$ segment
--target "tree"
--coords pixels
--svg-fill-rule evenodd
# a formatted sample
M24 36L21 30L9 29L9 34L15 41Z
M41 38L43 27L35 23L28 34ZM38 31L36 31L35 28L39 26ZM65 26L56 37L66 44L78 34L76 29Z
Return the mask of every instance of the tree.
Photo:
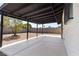
M26 25L25 23L26 27L26 29L28 24L28 29L31 29L32 28L31 24L27 23Z
M9 27L9 20L8 16L4 16L3 19L3 27Z
M18 24L17 20L15 19L14 18L12 24L10 24L10 29L12 30L12 34L13 32L15 37L16 35L16 33L21 30L20 26Z
M22 21L20 21L16 19L13 20L13 25L10 25L11 30L12 28L12 34L13 32L15 37L16 35L16 33L22 30L27 28L27 25L28 25L29 29L32 28L31 24L28 24L27 23L23 24Z
M15 18L10 19L12 18L5 16L4 15L3 26L6 27L10 28L10 29L12 32L12 34L13 32L15 37L16 35L16 33L24 29L27 29L27 24L29 29L32 28L31 24L26 23L24 24L22 20L19 20Z

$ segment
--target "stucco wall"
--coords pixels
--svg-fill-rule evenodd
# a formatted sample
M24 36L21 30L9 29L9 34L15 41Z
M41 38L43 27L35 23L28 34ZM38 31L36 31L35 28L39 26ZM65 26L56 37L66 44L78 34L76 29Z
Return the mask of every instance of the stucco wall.
M43 32L46 33L50 33L57 34L61 34L61 27L57 27L59 28L43 28ZM42 28L39 28L37 32L37 28L33 28L29 30L29 32L33 32L31 33L36 32L42 33L40 32L42 32ZM8 33L8 34L13 32L8 28L3 28L3 33L6 33L4 34ZM28 30L24 29L18 32L23 33L28 32L26 31Z
M78 56L79 54L79 4L74 3L73 6L73 15L74 19L69 20L67 23L67 24L64 25L64 39L65 45L68 55L73 56Z

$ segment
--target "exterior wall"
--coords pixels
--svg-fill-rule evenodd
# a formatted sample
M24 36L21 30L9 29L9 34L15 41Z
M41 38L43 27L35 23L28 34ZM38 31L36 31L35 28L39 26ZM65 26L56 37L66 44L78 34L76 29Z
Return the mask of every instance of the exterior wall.
M46 33L50 33L57 34L61 34L61 27L57 27L59 28L43 28L43 32ZM29 32L39 32L40 34L42 32L42 28L39 28L38 31L37 30L37 28L33 28L29 30ZM8 28L4 28L3 31L4 34L8 34L7 33L9 34L13 32ZM28 31L26 29L25 29L22 30L17 33L24 33Z
M78 56L79 54L79 4L74 3L73 6L73 18L75 19L71 19L67 22L68 23L64 25L64 34L63 32L64 36L65 48L66 48L68 55L73 56Z
M43 32L46 33L50 33L57 34L61 34L61 27L57 27L59 28L43 28ZM30 28L30 32L37 32L42 33L42 28L40 28L39 27L38 32L36 28L32 28L31 30Z

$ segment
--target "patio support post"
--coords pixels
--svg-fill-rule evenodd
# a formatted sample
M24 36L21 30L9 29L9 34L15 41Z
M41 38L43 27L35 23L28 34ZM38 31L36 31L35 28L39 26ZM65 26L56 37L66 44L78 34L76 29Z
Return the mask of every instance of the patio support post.
M0 11L1 13L1 23L0 28L1 26L0 31L0 48L2 46L2 42L3 30L3 11Z
M63 39L63 24L61 22L61 39Z
M63 11L61 23L61 39L63 39L63 32L64 20L64 9Z
M42 25L42 35L43 33L43 23Z
M29 25L28 27L29 22L27 20L27 39L28 41L29 31Z
M38 25L37 23L37 28L36 35L38 38Z

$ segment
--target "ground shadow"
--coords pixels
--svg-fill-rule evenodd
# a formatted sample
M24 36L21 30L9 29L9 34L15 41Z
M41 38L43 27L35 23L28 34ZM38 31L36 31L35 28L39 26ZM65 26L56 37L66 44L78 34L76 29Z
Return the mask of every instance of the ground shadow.
M0 51L0 56L7 56L7 55Z

